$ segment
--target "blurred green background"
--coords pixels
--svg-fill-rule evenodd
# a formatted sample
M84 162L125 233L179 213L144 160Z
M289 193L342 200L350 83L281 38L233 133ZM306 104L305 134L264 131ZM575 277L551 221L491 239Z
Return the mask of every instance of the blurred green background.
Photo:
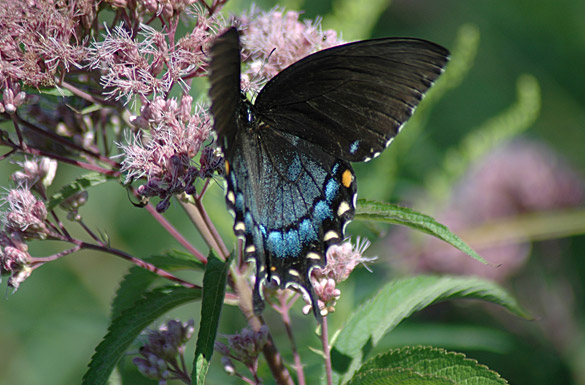
M304 11L304 18L324 17L324 28L336 29L347 41L382 36L411 36L431 40L453 50L458 42L468 42L460 52L455 51L452 66L470 60L468 67L459 69L456 77L419 110L420 118L407 126L401 137L381 158L366 165L356 165L361 197L403 202L434 216L445 206L457 207L442 191L424 191L425 187L442 185L432 182L433 175L442 175L442 181L457 183L465 173L449 172L445 154L462 155L468 135L490 125L503 128L511 139L521 133L521 140L542 142L565 160L562 167L574 170L570 177L582 185L585 168L585 2L572 0L546 1L509 0L505 1L482 0L466 2L452 0L346 1L291 0L278 4ZM578 207L566 211L576 213L575 224L557 237L554 226L544 226L540 240L532 243L526 258L514 271L499 279L535 317L534 322L515 319L500 309L462 302L437 305L412 317L386 338L378 349L411 344L430 344L464 352L499 373L513 384L585 384L585 275L583 218ZM130 265L112 256L85 252L74 254L40 268L13 294L2 282L3 295L0 310L0 385L54 385L79 383L94 349L106 332L110 304L118 283ZM90 191L90 200L81 215L95 231L107 232L114 247L142 257L179 247L145 211L132 207L124 190L114 184L102 185ZM341 325L354 306L402 270L396 267L397 252L387 238L388 228L351 224L349 233L384 237L369 252L380 257L373 274L359 269L342 288L343 295L336 313L331 317L331 330ZM207 196L206 206L226 239L233 240L230 216L226 213L221 189L215 186ZM201 251L206 248L175 203L166 215ZM293 323L300 332L298 346L319 346L317 338L309 332L315 322L308 317L294 315ZM220 333L234 333L246 324L237 309L225 307ZM209 374L209 384L240 383L224 375L217 359ZM303 351L309 380L319 373L320 359L315 353ZM519 85L533 104L515 115L504 115L517 102ZM267 318L276 325L273 331L286 359L291 358L273 312L267 312ZM31 245L31 255L44 256L62 249L45 242ZM184 306L168 317L198 318L199 305ZM230 1L226 10L237 14L249 8L250 2ZM124 372L124 384L149 384L154 382ZM467 172L483 160L482 154L462 160ZM3 161L0 176L5 184L15 166ZM259 0L256 5L267 11L277 3ZM54 182L55 187L69 182L67 171ZM392 175L392 180L381 184L381 175ZM497 116L510 118L503 122L492 120Z

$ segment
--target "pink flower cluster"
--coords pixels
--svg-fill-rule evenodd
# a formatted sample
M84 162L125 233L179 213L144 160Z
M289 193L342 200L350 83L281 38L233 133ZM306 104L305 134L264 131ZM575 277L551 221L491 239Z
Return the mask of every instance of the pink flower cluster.
M144 97L152 95L165 96L175 84L179 84L185 90L189 89L186 80L194 76L199 76L204 72L206 65L205 53L214 36L213 32L219 28L220 24L214 17L210 18L199 17L199 22L190 33L180 39L175 43L170 34L161 32L145 24L140 25L139 34L140 38L135 37L128 29L121 24L115 27L112 31L108 30L103 40L94 42L89 50L88 59L90 69L100 69L102 73L100 80L101 85L108 90L105 96L117 100L124 99L127 103L136 95Z
M120 145L124 153L121 170L125 173L127 182L143 177L147 178L147 183L139 187L139 193L144 196L160 196L163 200L158 208L160 212L168 208L169 200L172 195L184 192L193 193L193 184L201 172L192 163L211 131L211 122L204 107L197 105L192 113L192 97L184 94L179 104L175 99L164 99L158 96L151 102L144 100L141 115L133 119L133 124L142 129L135 134L128 144ZM209 169L202 172L209 173Z
M335 286L339 283L347 279L357 265L372 262L378 257L363 257L363 253L369 247L370 243L367 239L362 241L358 236L355 246L348 242L337 245L332 245L327 251L327 265L322 269L313 269L311 276L313 287L318 298L318 302L320 313L324 316L334 311L334 307L342 292ZM308 314L311 310L312 306L309 298L303 298L307 304L303 308L303 313Z
M293 11L284 12L281 8L275 8L268 12L263 12L253 7L249 14L239 17L237 21L240 25L242 35L243 55L245 61L248 65L242 76L242 90L247 91L258 92L263 84L288 66L310 54L320 50L344 43L339 40L335 31L331 30L321 31L319 21L299 20L300 13Z
M32 272L31 264L33 259L28 252L27 240L34 239L46 239L51 237L52 229L47 219L48 212L43 200L38 198L37 195L45 196L45 187L51 184L56 170L56 163L46 158L29 160L20 164L24 170L15 172L10 178L16 182L18 187L9 190L0 203L4 210L0 214L0 271L10 273L8 285L16 289ZM36 196L32 190L36 190Z
M14 89L20 83L34 87L45 87L54 85L55 81L54 77L59 69L67 71L72 67L79 67L86 55L86 51L79 43L83 37L79 33L83 25L91 25L95 12L96 3L92 1L73 1L67 5L47 0L31 0L27 1L4 1L0 9L0 30L2 34L0 41L0 89L5 87Z

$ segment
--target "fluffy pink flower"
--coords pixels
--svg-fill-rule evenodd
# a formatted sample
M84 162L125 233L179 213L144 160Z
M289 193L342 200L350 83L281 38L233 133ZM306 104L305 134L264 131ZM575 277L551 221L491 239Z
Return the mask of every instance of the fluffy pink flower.
M167 209L171 195L194 191L192 187L196 177L200 176L200 170L194 166L194 160L211 131L211 122L205 109L199 105L195 107L195 112L191 114L191 106L192 98L188 95L184 95L180 104L174 99L156 98L142 107L141 116L134 119L136 125L145 128L134 135L127 144L120 145L124 153L121 170L126 173L126 182L145 177L148 182L138 188L140 194L147 197L158 196L164 200L157 207L161 212Z
M377 259L376 257L369 258L363 257L363 253L370 245L370 241L358 238L355 246L348 242L337 245L332 245L327 251L327 265L322 269L315 268L311 274L311 279L315 293L318 299L319 312L324 316L334 311L334 307L341 294L340 290L336 288L337 284L347 279L356 266L361 263L371 262ZM312 308L310 298L304 298L306 304L303 308L303 313L308 314Z
M258 91L262 84L290 65L310 54L323 49L338 45L344 42L338 40L336 32L332 30L322 31L318 21L299 21L299 12L289 11L285 12L282 8L275 8L267 12L262 12L253 7L249 14L243 16L238 19L242 33L243 54L245 61L249 65L242 75L242 85L244 90Z

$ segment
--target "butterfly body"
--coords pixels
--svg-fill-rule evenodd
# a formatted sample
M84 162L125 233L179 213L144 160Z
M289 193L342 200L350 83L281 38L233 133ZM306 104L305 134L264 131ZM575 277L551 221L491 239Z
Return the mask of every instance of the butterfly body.
M350 161L366 161L377 156L389 144L444 66L448 53L445 49L425 41L413 39L379 39L348 44L315 53L288 67L267 83L252 105L240 91L240 50L237 30L233 28L218 37L211 50L210 76L211 84L210 93L215 130L226 161L226 200L228 208L235 216L234 233L245 240L244 254L256 262L256 281L254 293L254 309L259 313L263 307L261 284L273 280L282 287L298 286L311 300L315 314L319 319L317 301L309 278L312 268L326 266L326 248L343 240L345 226L353 218L357 193L355 177Z

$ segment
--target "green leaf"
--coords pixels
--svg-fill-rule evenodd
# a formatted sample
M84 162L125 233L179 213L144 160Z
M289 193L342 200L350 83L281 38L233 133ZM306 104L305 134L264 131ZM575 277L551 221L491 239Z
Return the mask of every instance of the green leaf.
M361 374L382 369L405 369L433 379L447 379L451 381L455 384L467 384L471 383L479 385L503 385L508 383L500 375L474 360L466 358L463 354L450 352L443 349L431 347L405 347L377 356L365 363L355 375L354 379L359 378ZM350 384L355 383L353 379Z
M365 303L356 310L339 334L333 345L332 356L334 383L338 384L347 382L359 367L371 348L377 344L383 336L411 314L439 301L462 298L479 299L503 306L514 314L526 318L531 318L504 289L492 282L479 278L455 277L418 276L393 281L384 286L372 299Z
M192 384L204 385L206 376L214 349L214 343L216 338L221 310L223 305L227 278L231 258L224 262L218 259L211 250L209 257L203 281L203 294L201 310L201 318L194 360L192 372Z
M122 280L112 303L111 318L115 319L125 310L133 305L138 298L151 287L151 286L160 276L139 266L133 266ZM145 258L144 261L152 264L159 268L166 270L170 272L183 269L198 270L204 270L204 265L190 254L175 250L171 250L160 256L153 256Z
M54 87L50 88L41 88L35 89L40 94L57 96L62 97L71 97L75 95L70 91L64 88L63 88L56 85ZM32 89L33 88L28 88L27 92Z
M356 375L349 383L351 385L455 385L456 383L445 378L428 376L423 375L409 370L401 369L385 369L373 369Z
M460 353L449 352L443 349L425 346L416 346L397 349L373 358L364 364L360 369L356 375L360 373L375 369L408 369L421 374L436 377L447 378L457 384L467 384L471 383L485 385L503 385L509 383L497 373Z
M403 225L423 232L433 236L446 242L484 264L489 264L480 256L467 244L445 226L439 223L431 217L408 208L403 207L393 204L376 202L363 199L359 199L355 218L358 220L365 220L380 221L393 224Z
M126 310L112 322L105 337L97 347L89 365L88 370L83 378L83 385L105 385L113 369L128 347L142 331L146 327L159 317L175 307L201 298L201 290L175 286L156 289L145 294L133 307Z
M93 104L86 107L80 111L80 114L85 115L93 112L98 111L104 108L105 107L99 104Z
M86 190L91 187L104 183L109 179L111 179L100 173L94 172L90 172L76 179L71 183L62 187L59 192L50 197L47 207L48 211L53 209L67 199L75 194Z

